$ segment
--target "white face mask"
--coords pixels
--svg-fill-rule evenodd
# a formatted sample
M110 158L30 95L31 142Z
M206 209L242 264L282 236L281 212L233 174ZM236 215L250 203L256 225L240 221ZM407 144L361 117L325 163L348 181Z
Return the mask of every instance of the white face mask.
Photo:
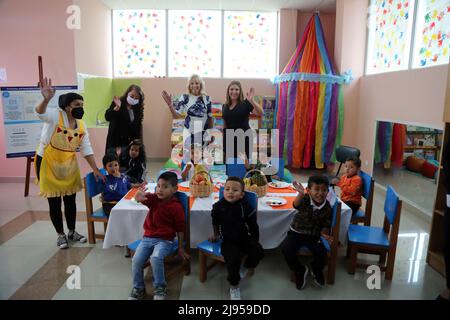
M139 103L139 99L135 99L130 96L127 96L127 102L128 104L133 106Z

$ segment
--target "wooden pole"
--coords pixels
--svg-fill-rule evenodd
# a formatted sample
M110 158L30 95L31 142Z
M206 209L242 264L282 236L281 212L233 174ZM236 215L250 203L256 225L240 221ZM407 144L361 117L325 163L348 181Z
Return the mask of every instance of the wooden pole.
M30 176L31 170L31 163L35 160L35 156L29 156L27 157L26 170L26 179L25 184L24 197L27 197L29 193ZM42 56L38 56L38 73L39 81L38 86L44 85L43 84L43 69Z
M39 77L39 83L42 84L43 82L43 71L42 56L38 56L38 61Z

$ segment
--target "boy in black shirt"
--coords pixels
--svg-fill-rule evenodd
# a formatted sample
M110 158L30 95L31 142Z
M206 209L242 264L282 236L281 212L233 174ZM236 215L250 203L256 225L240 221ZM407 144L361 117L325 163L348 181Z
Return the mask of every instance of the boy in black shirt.
M329 184L328 180L325 176L317 175L313 175L308 179L307 194L301 184L294 182L294 187L299 193L294 201L293 206L297 210L286 237L282 244L282 252L289 267L295 274L296 282L296 287L300 290L304 288L306 283L306 277L309 271L308 267L301 264L298 259L298 251L302 246L306 246L311 252L313 256L313 260L311 264L311 270L315 283L322 287L326 283L322 272L326 262L326 250L321 240L321 236L330 242L333 240L329 234L331 227L332 213L332 209L326 198L328 191Z
M244 199L244 182L239 177L229 177L225 183L224 192L224 198L215 203L211 212L214 235L209 238L209 241L215 242L222 238L221 252L224 257L228 272L228 280L230 284L230 296L232 300L240 300L239 280L247 274L252 274L255 268L264 255L262 246L259 243L259 228L257 222L257 213L256 208L252 208ZM243 255L247 255L242 268L240 268Z

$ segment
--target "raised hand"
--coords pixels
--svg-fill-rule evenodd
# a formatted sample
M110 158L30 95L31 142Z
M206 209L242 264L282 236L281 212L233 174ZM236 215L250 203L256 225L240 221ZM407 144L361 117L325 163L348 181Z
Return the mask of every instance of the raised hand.
M169 107L172 106L173 101L172 100L172 95L168 93L165 91L163 91L162 94L162 96L164 100Z
M136 193L134 197L137 202L142 202L146 200L146 195L144 191L140 189L136 192Z
M293 184L294 189L298 192L302 194L306 193L305 192L305 190L301 183L299 183L296 181L294 181Z
M118 96L114 96L114 99L113 100L115 104L115 107L112 109L115 111L119 111L121 106L121 101L119 97Z
M255 94L255 90L254 88L250 88L249 92L246 93L246 96L247 100L252 101L253 101L254 96Z
M39 87L42 95L47 102L51 100L55 94L55 89L52 87L51 78L48 78L48 80L45 76L42 83L40 81L38 84Z

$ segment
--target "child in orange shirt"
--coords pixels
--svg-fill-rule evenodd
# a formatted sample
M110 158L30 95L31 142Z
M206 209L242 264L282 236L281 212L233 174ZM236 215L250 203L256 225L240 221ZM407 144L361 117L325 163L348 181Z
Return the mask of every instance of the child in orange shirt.
M363 187L362 178L358 175L361 165L361 160L358 158L352 158L354 157L346 159L345 165L346 173L340 178L336 178L332 180L332 184L337 185L341 190L341 200L345 203L351 208L353 217L357 213L361 205Z

